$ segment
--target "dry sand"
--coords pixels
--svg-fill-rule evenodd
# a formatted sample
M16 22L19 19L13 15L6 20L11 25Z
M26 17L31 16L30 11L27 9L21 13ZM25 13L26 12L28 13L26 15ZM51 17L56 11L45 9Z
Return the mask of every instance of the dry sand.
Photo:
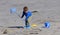
M60 0L0 0L0 35L56 35L60 35ZM21 17L22 11L22 10L24 6L28 6L30 10L34 11L35 10L39 12L33 14L32 19L30 24L34 24L32 23L39 25L36 27L28 29L24 28L25 29L12 28L8 28L6 27L13 26L20 26L20 25L24 26L24 22L21 18L20 20L20 16L19 18L16 14L10 14L10 8L14 7L17 8L17 13L20 14ZM45 24L43 23L47 21L50 21L51 25L51 27L49 28L43 28L41 27ZM23 19L24 19L24 18L23 17ZM4 34L4 33L5 33L6 34Z

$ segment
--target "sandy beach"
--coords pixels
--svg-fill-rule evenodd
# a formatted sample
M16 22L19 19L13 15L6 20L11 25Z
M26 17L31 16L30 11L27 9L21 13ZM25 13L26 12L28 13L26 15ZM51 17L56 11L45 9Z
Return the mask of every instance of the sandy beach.
M60 35L60 0L0 0L0 35ZM30 24L36 24L37 26L29 29L23 28L25 29L21 28L9 28L7 27L14 26L24 26L24 22L25 23L23 19L25 18L22 19L18 16L15 14L11 14L10 12L10 8L16 7L15 8L17 9L16 13L20 14L21 17L23 9L24 6L28 6L29 8L29 10L34 11L39 11L35 13L34 12L31 19L32 19ZM50 22L50 28L43 28L44 24L47 20L48 21Z

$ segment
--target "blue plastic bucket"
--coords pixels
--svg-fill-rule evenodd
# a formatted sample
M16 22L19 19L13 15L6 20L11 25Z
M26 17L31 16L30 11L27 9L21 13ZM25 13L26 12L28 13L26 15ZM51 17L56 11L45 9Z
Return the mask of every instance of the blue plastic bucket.
M44 24L46 28L50 28L50 22L45 22L45 24Z
M16 8L11 8L10 11L10 13L15 13L16 12Z

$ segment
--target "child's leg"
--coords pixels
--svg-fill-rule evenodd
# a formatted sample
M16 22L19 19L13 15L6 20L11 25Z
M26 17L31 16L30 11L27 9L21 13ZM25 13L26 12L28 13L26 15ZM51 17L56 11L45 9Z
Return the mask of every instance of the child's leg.
M25 22L26 27L27 26L29 26L29 23L27 19Z
M28 21L31 25L32 16L30 16L28 20Z
M31 17L29 17L28 20L25 20L25 25L29 27L30 26L29 21L31 24Z

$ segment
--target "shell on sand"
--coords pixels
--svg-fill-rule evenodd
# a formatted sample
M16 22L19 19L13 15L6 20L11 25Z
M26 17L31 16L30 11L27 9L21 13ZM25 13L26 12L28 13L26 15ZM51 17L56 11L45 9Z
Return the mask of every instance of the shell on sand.
M31 27L36 27L38 25L36 24L32 24Z

